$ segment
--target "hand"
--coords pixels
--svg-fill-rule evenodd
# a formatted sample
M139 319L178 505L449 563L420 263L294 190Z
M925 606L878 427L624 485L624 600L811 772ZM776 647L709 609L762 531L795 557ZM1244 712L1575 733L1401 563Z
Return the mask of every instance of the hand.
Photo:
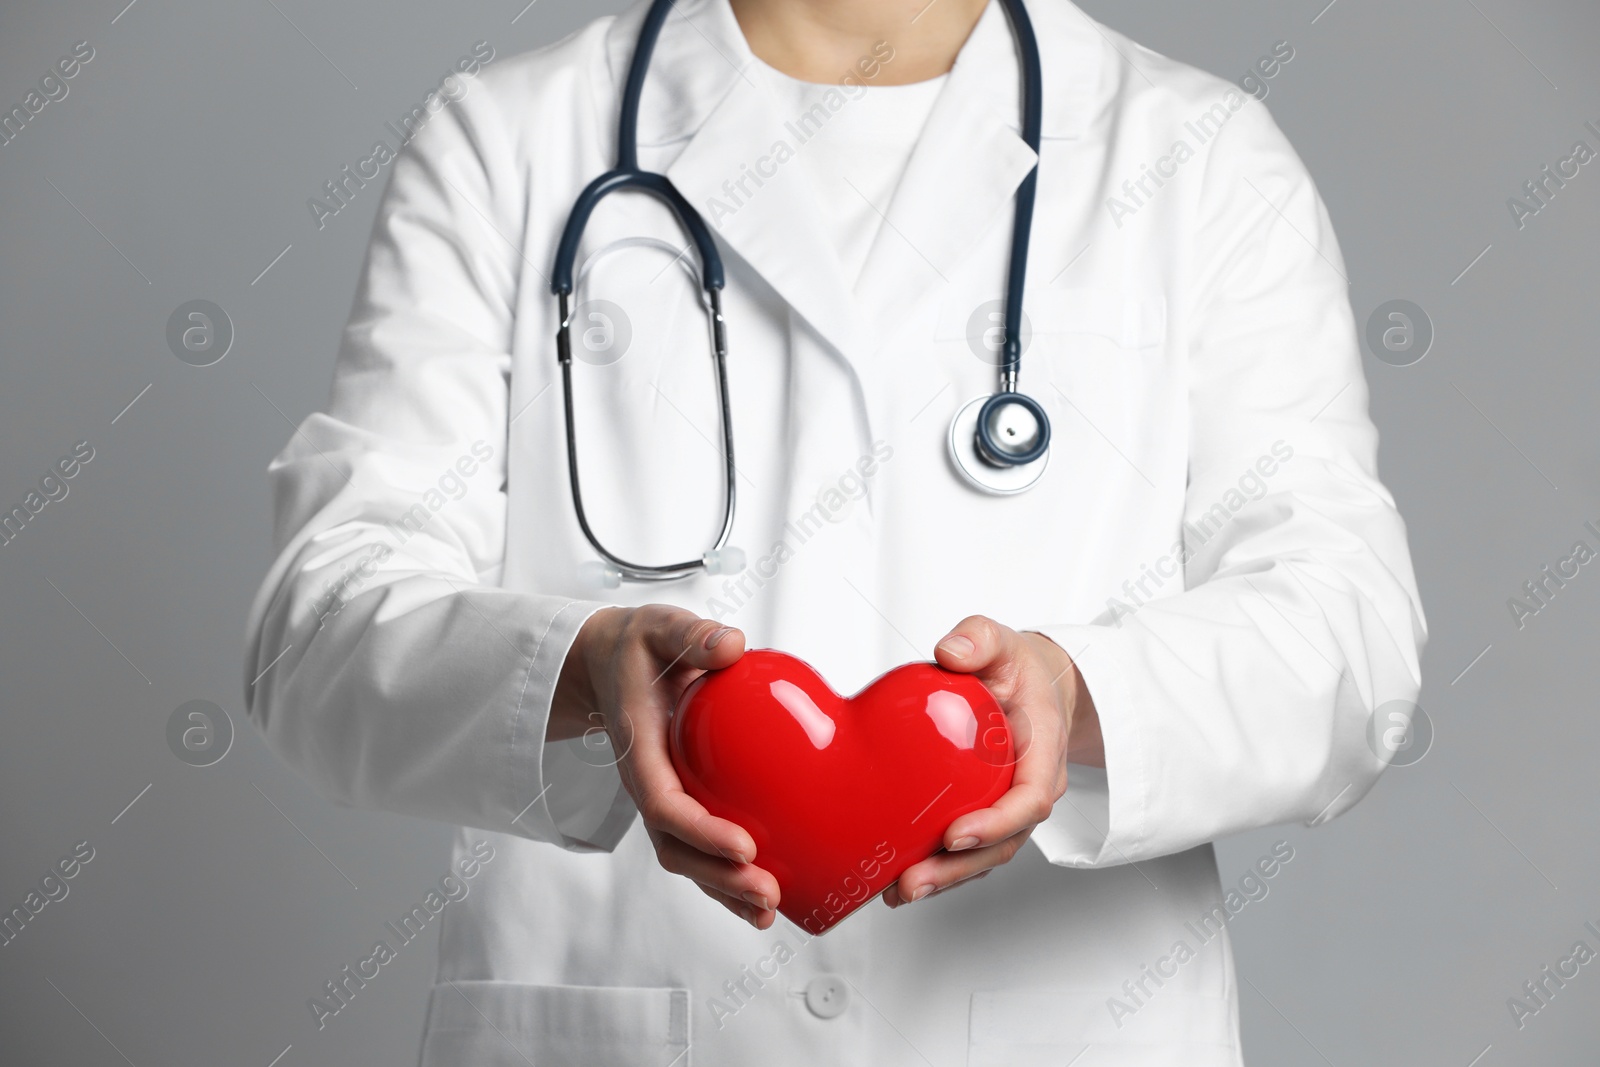
M991 806L959 817L945 832L944 850L906 870L881 896L890 908L921 899L982 876L1013 858L1029 838L1034 827L1047 818L1067 787L1067 761L1104 767L1103 743L1093 702L1070 656L1046 636L1029 632L1020 633L979 615L964 619L936 648L937 662L947 670L975 674L993 694L1006 715L1017 754L1012 787Z
M555 690L546 738L549 742L581 736L599 725L610 737L622 783L637 806L664 870L691 878L702 891L762 931L774 924L780 889L774 875L753 864L756 854L753 838L737 824L715 817L685 792L669 758L667 737L671 714L683 690L704 671L730 666L745 652L743 634L685 610L663 605L648 605L640 608L603 608L586 620L565 660Z

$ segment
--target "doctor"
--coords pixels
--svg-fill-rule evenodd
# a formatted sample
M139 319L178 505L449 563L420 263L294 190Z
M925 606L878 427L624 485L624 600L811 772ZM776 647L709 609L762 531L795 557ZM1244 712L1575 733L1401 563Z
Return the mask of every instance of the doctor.
M601 200L571 251L571 292L563 294L557 246L583 188L617 163L624 84L649 5L487 70L469 94L438 113L396 163L344 339L328 411L308 417L272 466L278 554L250 614L250 712L273 748L332 799L457 823L457 860L494 844L470 895L447 909L421 1061L430 1065L1066 1065L1239 1065L1238 998L1213 839L1257 826L1332 818L1363 797L1385 765L1364 740L1373 708L1417 695L1424 626L1400 518L1380 481L1342 259L1317 189L1262 105L1229 84L1138 47L1061 0L1027 0L1042 67L1037 137L1029 137L1025 50L1004 5L983 0L678 0L661 26L636 112L637 168L664 175L715 236L708 256L655 194L626 190ZM743 828L712 818L683 793L664 752L673 700L695 675L765 645L806 658L843 693L918 657L977 675L999 698L1025 751L1008 795L948 827L942 851L821 939L775 917L779 890ZM1049 448L985 493L962 413L1009 383L1036 407ZM728 425L705 320L709 258L721 259ZM678 581L617 581L589 535L619 560L694 563ZM1030 182L1036 196L1019 269L1016 220ZM582 525L568 466L568 428L581 480ZM552 340L566 317L570 382ZM1020 326L1005 303L1021 277ZM728 474L739 504L725 532Z

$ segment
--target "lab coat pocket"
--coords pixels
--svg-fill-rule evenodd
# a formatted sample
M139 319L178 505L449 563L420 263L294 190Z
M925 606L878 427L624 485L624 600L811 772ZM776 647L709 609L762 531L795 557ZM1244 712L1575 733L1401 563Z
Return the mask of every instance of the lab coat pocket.
M1120 349L1134 351L1160 346L1166 336L1166 303L1159 294L1100 287L1075 287L1030 294L1025 310L1034 334L1043 337L1079 335L1093 335L1109 339Z
M1023 357L1022 386L1047 407L1055 433L1051 451L1065 462L1056 483L1104 493L1108 487L1091 479L1098 472L1112 472L1125 490L1140 493L1155 485L1174 492L1182 486L1187 454L1186 381L1169 342L1166 302L1160 293L1110 287L1078 287L1037 294L1027 308L1033 331Z
M1026 307L1032 333L1024 352L1024 367L1031 358L1050 386L1049 393L1059 389L1076 404L1105 405L1132 418L1171 377L1166 361L1165 344L1167 337L1166 304L1159 294L1130 292L1113 288L1082 287L1037 294ZM1035 377L1036 388L1044 390L1046 384Z
M1114 990L1017 990L975 992L971 997L968 1067L1061 1067L1082 1056L1085 1067L1172 1067L1242 1067L1233 1028L1233 1009L1226 999L1162 989L1132 1012L1113 1011L1114 1003L1127 1001Z
M530 1062L542 1067L689 1067L689 992L681 988L550 986L490 981L460 981L437 984L431 993L420 1067L523 1067Z

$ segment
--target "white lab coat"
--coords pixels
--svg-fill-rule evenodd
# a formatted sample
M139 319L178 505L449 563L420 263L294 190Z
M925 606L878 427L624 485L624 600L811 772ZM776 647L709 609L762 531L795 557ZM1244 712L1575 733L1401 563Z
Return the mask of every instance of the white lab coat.
M1198 937L1200 919L1224 900L1210 841L1251 827L1331 818L1364 796L1384 765L1365 741L1371 708L1417 695L1424 626L1401 520L1375 472L1376 445L1340 253L1315 185L1263 106L1224 82L1138 47L1061 0L1030 3L1044 61L1044 132L1026 306L1032 331L1021 384L1048 409L1055 433L1048 473L1028 494L979 496L951 472L945 435L957 407L997 384L968 337L1003 292L1015 188L1035 159L1017 134L1017 65L1004 13L991 3L958 57L853 291L841 278L801 165L773 153L799 129L742 69L753 60L725 0L683 0L662 33L640 115L641 163L667 174L715 228L724 256L740 509L733 539L751 560L747 574L603 590L582 576L593 555L576 525L567 480L549 275L555 243L577 191L614 162L617 97L643 7L537 53L497 61L395 161L325 412L309 416L272 466L279 553L251 612L247 679L253 717L274 749L331 799L458 823L457 858L487 839L496 855L443 914L440 972L428 1012L424 1065L1064 1065L1092 1044L1094 1065L1238 1065L1237 986L1226 936ZM778 647L812 662L842 693L930 650L947 628L973 612L1048 634L1076 658L1100 711L1107 769L1071 768L1068 792L1017 859L978 884L892 912L876 901L819 940L786 923L757 933L659 865L603 747L542 742L553 682L577 629L598 606L668 601L739 624L753 647ZM654 202L610 199L590 223L578 261L585 274L579 327L591 331L577 383L585 498L612 549L650 563L697 557L715 536L722 490L710 362L681 233Z

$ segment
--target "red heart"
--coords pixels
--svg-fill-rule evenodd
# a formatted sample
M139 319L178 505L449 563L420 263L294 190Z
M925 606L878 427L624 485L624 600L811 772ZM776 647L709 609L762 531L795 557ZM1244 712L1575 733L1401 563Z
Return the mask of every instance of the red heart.
M755 840L758 864L775 875L781 890L780 912L815 935L826 931L897 879L906 869L940 850L945 831L958 816L993 804L1011 785L1014 759L1011 735L1000 705L974 676L948 672L931 663L914 663L891 670L850 699L838 696L809 664L776 650L753 650L729 668L706 673L689 686L678 703L670 733L669 754L686 791L714 815L743 826Z

